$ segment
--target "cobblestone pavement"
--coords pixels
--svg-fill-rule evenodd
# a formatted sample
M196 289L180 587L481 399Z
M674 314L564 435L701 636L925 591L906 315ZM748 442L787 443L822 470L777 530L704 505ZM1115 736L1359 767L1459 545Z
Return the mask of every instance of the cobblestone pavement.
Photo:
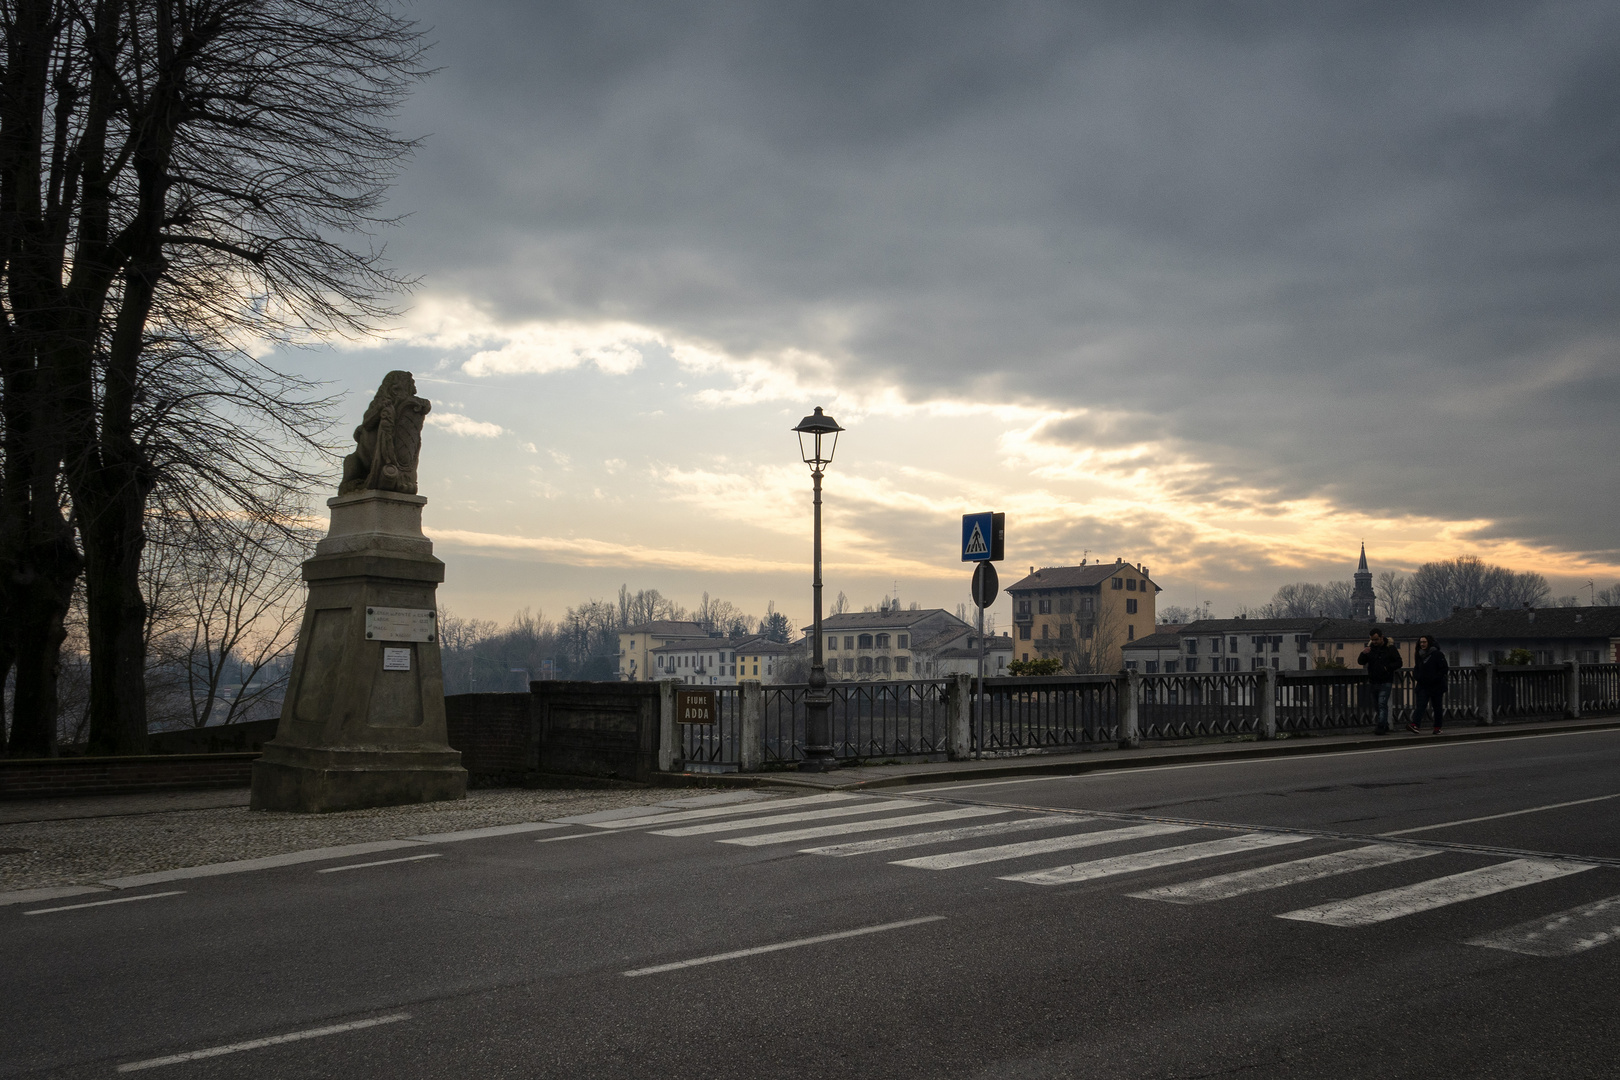
M104 816L0 824L0 891L92 884L115 877L354 843L558 818L635 805L668 804L703 796L702 791L686 796L664 790L495 789L469 791L466 800L315 815L248 811L245 805L191 809L157 809Z

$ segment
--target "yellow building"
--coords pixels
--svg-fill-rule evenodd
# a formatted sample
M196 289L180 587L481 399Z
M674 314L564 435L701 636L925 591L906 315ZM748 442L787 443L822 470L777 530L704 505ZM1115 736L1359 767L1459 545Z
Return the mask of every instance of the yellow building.
M695 639L706 639L710 636L699 623L687 621L660 620L627 627L619 633L619 661L617 675L619 681L652 681L662 676L652 670L652 651L677 642Z
M1147 568L1119 560L1112 564L1083 562L1079 566L1031 568L1029 575L1005 589L1013 604L1013 647L1016 660L1052 657L1059 659L1064 672L1111 673L1122 669L1122 646L1155 631L1157 586L1151 581Z

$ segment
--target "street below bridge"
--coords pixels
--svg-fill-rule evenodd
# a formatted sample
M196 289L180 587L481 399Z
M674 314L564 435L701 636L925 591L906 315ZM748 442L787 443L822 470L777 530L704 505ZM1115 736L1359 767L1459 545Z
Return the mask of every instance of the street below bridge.
M676 808L653 804L457 842L151 884L117 892L0 909L0 1076L303 1077L966 1077L1613 1077L1620 1046L1620 730L1600 729L1476 741L1412 740L1346 752L958 782L879 793L723 793Z

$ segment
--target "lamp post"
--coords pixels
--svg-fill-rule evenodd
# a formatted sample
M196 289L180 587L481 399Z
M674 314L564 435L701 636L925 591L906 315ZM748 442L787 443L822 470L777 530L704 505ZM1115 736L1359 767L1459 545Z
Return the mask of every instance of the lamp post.
M833 459L838 433L843 429L818 406L793 429L798 434L803 461L810 467L814 490L813 591L813 641L812 664L806 698L806 734L805 757L800 766L801 771L825 771L838 767L832 746L830 717L831 695L828 690L824 663L822 627L821 524L821 491L822 475Z

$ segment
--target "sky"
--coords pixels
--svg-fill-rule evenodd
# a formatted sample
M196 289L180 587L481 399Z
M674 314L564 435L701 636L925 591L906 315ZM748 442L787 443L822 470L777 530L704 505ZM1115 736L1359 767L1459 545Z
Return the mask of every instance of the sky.
M1620 484L1614 420L1620 389L1620 7L1610 3L1115 4L510 2L426 0L407 9L426 28L436 69L397 118L400 131L423 141L391 194L402 222L383 237L396 268L420 280L388 338L272 358L343 393L352 425L388 369L410 369L432 406L420 470L426 527L448 569L440 603L457 613L504 622L525 607L555 618L583 600L652 587L691 607L706 591L760 615L772 601L800 626L809 622L810 480L790 429L817 404L846 427L825 484L825 585L860 608L887 598L953 609L967 598L969 568L959 561L960 514L997 509L1008 517L1004 586L1034 566L1121 559L1149 567L1164 605L1211 601L1216 615L1265 600L1285 581L1347 579L1363 539L1375 572L1468 553L1549 576L1560 595L1620 581L1614 507Z

